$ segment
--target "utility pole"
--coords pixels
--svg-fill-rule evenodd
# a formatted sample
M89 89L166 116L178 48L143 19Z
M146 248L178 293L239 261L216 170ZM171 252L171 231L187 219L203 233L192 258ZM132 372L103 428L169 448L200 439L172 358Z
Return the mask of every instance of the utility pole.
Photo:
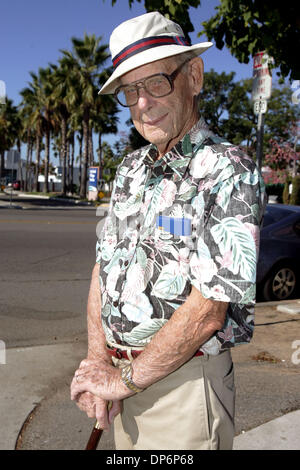
M257 165L260 170L262 169L263 153L264 120L267 109L267 99L271 97L272 79L269 71L268 64L273 60L264 52L259 52L254 56L253 69L253 76L252 99L254 103L254 114L258 115L257 128L256 159Z
M256 155L256 160L258 168L261 170L262 166L263 154L263 145L264 125L264 121L267 104L266 100L256 101L258 107L259 107L258 115L257 128L257 134Z

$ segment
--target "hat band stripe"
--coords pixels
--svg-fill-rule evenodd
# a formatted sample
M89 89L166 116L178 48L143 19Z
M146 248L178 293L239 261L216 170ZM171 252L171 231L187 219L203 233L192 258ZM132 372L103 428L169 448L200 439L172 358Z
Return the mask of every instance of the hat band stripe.
M114 68L116 68L124 61L130 57L134 55L150 48L167 45L177 45L186 46L190 45L185 37L175 36L154 36L137 41L131 44L125 48L118 54L112 59Z

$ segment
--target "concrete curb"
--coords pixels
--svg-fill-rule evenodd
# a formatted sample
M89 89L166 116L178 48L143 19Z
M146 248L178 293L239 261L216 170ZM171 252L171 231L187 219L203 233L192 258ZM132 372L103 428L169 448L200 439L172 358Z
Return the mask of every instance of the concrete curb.
M97 214L97 216L103 216L108 210L109 203L104 203L98 206L88 205L90 204L78 203L70 204L53 206L47 205L30 205L29 201L26 205L21 205L14 202L10 203L2 200L0 200L0 209L9 209L32 210L41 210L45 209L50 210L94 210ZM63 202L61 199L57 199L55 200Z
M282 416L235 437L234 442L233 450L300 450L300 409Z

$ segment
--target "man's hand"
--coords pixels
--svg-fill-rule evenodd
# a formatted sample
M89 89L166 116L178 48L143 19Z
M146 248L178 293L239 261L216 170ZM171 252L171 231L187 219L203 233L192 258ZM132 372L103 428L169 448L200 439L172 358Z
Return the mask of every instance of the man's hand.
M71 386L71 399L78 401L81 394L87 392L105 401L111 401L120 400L133 394L121 380L121 370L104 361L99 361L99 359L86 359L81 362L79 369L75 373Z
M110 409L108 406L109 402L93 395L89 392L84 393L80 394L77 400L77 405L82 411L86 412L89 418L96 418L102 430L108 430L114 419L117 415L121 412L122 402L118 400L112 402Z
M97 362L99 366L105 362L111 365L111 359L106 350L106 339L102 327L100 314L101 310L101 301L99 281L99 264L95 264L92 275L87 305L88 325L88 360L93 360ZM108 412L108 401L88 391L83 390L81 394L78 390L74 392L74 387L79 383L74 378L71 385L71 396L74 396L78 406L81 410L87 413L88 417L92 418L96 418L102 429L108 429L114 418L121 411L121 402L112 400L112 407Z

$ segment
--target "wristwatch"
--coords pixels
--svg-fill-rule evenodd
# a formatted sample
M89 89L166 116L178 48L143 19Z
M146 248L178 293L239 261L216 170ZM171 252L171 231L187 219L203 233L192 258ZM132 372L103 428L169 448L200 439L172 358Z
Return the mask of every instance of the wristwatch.
M123 382L127 387L127 388L136 393L143 391L144 390L140 388L135 385L132 379L132 372L133 374L132 366L133 365L129 364L128 365L122 368L121 371L121 377Z

